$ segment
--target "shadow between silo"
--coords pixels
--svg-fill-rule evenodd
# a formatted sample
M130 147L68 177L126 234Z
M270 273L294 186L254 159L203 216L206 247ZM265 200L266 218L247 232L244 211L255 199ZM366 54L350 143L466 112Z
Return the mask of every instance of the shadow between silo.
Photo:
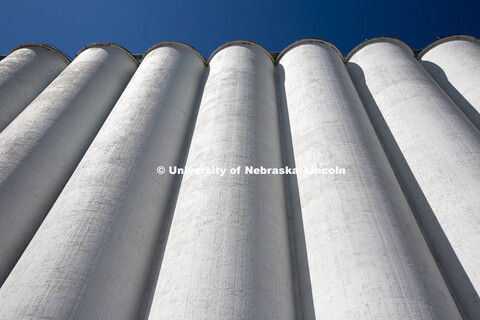
M168 204L166 206L166 212L157 241L158 245L153 260L151 269L146 286L142 304L138 314L138 319L148 319L152 305L156 287L160 272L172 222L178 198L183 177L183 174L177 174L173 185ZM178 168L184 168L186 165L187 159L193 136L206 82L210 70L208 65L206 66L197 94L195 104L189 124L189 128L185 140L181 158L178 164Z
M306 244L303 223L302 211L299 193L297 175L285 175L284 178L286 197L290 244L293 275L295 286L295 301L297 320L304 319L315 319L315 313L312 292L311 282ZM282 160L284 165L292 168L296 168L289 118L289 113L286 104L286 95L284 83L280 83L280 78L285 78L285 72L283 66L276 64L275 68L280 127L280 135L282 143Z
M480 299L476 291L443 230L407 162L372 95L368 89L362 67L349 61L346 66L365 109L391 165L418 224L431 252L463 318L468 319L480 319Z
M453 101L458 107L475 126L480 130L480 114L464 97L451 83L442 68L441 68L436 64L429 61L419 61L422 66L428 73L436 83L438 83L443 90Z

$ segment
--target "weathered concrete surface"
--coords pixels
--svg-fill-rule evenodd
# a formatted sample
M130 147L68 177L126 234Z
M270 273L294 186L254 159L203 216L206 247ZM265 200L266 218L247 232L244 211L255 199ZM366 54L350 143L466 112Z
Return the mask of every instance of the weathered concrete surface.
M310 167L327 168L341 167L346 169L346 175L322 175L299 172L297 178L302 212L294 212L294 216L302 216L308 262L309 272L299 271L299 277L311 275L311 290L308 286L309 279L301 279L302 300L313 299L313 308L304 303L303 314L305 319L462 319L436 265L372 127L340 56L327 43L301 43L282 56L278 65L279 85L284 87L283 102L288 110L291 132L291 139L297 169Z
M83 48L76 58L0 135L0 283L7 275L35 233L35 237L0 290L0 319L192 319L399 319L458 319L478 319L480 304L478 285L480 189L479 132L411 54L408 47L395 39L373 40L356 49L348 68L366 108L365 113L333 45L312 39L288 47L276 68L265 50L247 41L228 43L213 53L210 69L183 44L166 43L151 48L133 78L137 62L120 47L103 44ZM273 168L296 163L298 167L346 166L346 176L297 175L185 175L177 200L179 176L158 175L155 168L184 162L193 129L194 134L187 166L228 169L247 166ZM475 50L462 42L461 67L468 76ZM427 240L437 268L412 216L412 212ZM192 123L202 99L197 126ZM465 79L464 75L456 73L447 79ZM178 199L175 215L169 214ZM14 86L6 91L23 92ZM379 137L389 161L378 142Z
M55 78L68 65L68 61L60 54L44 47L38 46L28 46L17 49L0 61L0 132L18 116Z
M442 39L428 47L421 54L420 61L422 65L442 88L452 99L475 125L480 129L480 42L472 37L462 36L453 36L446 39Z
M25 110L0 135L0 284L3 282L24 250L93 139L113 106L133 74L137 65L133 58L123 51L112 46L92 47L79 55Z
M347 66L354 83L371 118L397 174L404 191L409 199L420 222L431 243L433 251L463 310L469 319L476 319L480 313L480 305L478 295L480 288L480 271L477 264L480 259L480 203L479 199L480 183L480 133L414 58L408 48L397 40L382 39L368 43L353 55Z
M181 155L200 80L205 69L204 62L191 50L182 45L158 47L147 55L51 210L29 246L0 291L0 318L13 319L47 318L52 319L135 319L142 300L156 245L165 209L175 175L158 175L155 168L160 164L176 164Z
M192 175L184 175L178 198L150 313L149 319L293 319L295 315L283 178L277 175ZM233 168L247 166L281 167L281 150L274 78L274 66L268 55L260 48L251 44L232 43L218 52L211 60L209 73L187 162L187 167L210 167Z

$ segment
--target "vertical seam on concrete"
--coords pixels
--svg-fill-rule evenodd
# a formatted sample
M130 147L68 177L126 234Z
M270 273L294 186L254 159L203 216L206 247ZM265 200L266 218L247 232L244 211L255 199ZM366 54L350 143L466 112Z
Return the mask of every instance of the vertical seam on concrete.
M183 175L177 175L174 180L168 202L166 212L157 241L157 245L147 283L144 293L143 301L138 314L138 319L148 319L152 304L161 268L163 258L175 210ZM202 75L195 100L195 105L190 119L188 123L188 128L187 133L179 163L178 164L179 167L185 167L187 160L193 136L201 102L205 86L209 72L209 66L205 64L205 68Z
M291 275L293 279L295 303L296 315L296 320L303 320L302 308L302 304L300 292L298 273L298 263L296 251L295 236L293 214L293 208L291 198L291 191L289 175L283 175L285 200L286 205L289 245L291 268ZM275 86L279 127L280 135L281 153L282 157L281 162L284 167L289 165L287 154L286 146L284 113L283 112L284 103L279 90L280 85L278 75L278 68L276 63L274 66Z

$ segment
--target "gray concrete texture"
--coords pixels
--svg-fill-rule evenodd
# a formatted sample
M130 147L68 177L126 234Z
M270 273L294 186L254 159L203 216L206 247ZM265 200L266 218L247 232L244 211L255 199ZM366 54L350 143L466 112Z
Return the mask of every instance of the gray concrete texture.
M244 319L292 319L295 310L294 306L284 188L282 176L266 175L262 176L227 174L225 176L189 175L183 178L150 313L149 319L229 319L232 314ZM256 45L232 44L218 52L212 58L186 166L195 167L210 167L233 168L251 165L274 167L281 167L281 149L273 63L267 53Z
M477 300L480 290L480 272L478 265L480 258L480 132L422 67L405 45L397 40L381 39L364 45L351 57L347 64L348 69L367 110L370 114L374 124L402 184L411 201L413 209L432 244L433 253L437 258L465 312L471 317L480 316L480 305Z
M67 181L101 126L135 70L137 65L135 61L124 52L112 46L90 47L84 51L0 134L0 283L2 283L24 250Z
M180 46L176 47L164 46L151 51L144 60L52 208L22 257L1 289L0 308L2 315L8 318L27 319L34 317L53 319L67 319L73 315L80 319L133 319L141 306L143 290L147 280L144 276L151 267L166 203L172 189L173 175L156 176L155 170L157 162L176 165L181 155L182 145L191 116L200 80L205 68L203 61L189 49ZM29 272L34 268L41 272Z
M363 312L370 318L399 319L461 319L459 314L418 226L385 155L341 58L331 47L323 43L300 43L285 54L279 61L279 81L284 87L284 103L288 110L294 159L297 167L334 167L340 163L348 170L347 176L297 174L301 212L294 212L295 217L302 216L311 286L311 290L304 292L306 285L302 286L302 296L313 300L313 308L304 305L304 319L353 319ZM312 310L324 310L315 317ZM301 283L308 283L309 279L302 279ZM300 272L301 277L308 272Z
M418 57L422 65L442 88L475 125L480 129L480 90L478 89L480 86L480 40L467 36L452 36L435 42L423 50Z
M52 82L69 63L67 59L54 50L44 46L32 45L26 45L15 49L4 59L0 61L0 132L4 129Z
M478 128L480 51L479 40L468 36L452 36L429 45L416 59L407 44L392 38L373 39L360 44L345 59L332 44L312 38L296 42L280 53L276 61L263 47L248 41L235 41L219 47L207 61L186 43L164 42L149 48L139 64L128 51L117 45L98 43L83 48L71 63L50 47L30 43L14 49L0 64L0 319L467 319L480 319L480 133ZM245 174L245 166L272 168L297 167L297 174ZM225 174L170 174L169 167L226 169ZM345 175L313 174L302 169L331 168L345 168ZM227 171L240 168L240 174ZM167 172L158 174L161 165Z

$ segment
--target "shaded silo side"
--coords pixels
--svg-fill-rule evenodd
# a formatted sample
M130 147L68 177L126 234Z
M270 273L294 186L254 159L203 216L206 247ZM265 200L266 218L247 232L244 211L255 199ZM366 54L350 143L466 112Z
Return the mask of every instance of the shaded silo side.
M90 46L80 53L76 58L0 135L0 284L3 282L29 242L62 189L136 69L138 63L131 55L119 47L99 44Z
M480 202L477 197L480 186L480 133L414 58L408 46L395 39L382 38L372 40L355 49L347 65L349 72L400 181L401 185L431 244L434 255L453 290L459 304L469 319L475 319L480 313L478 293L480 288L480 276L478 265L480 258Z
M52 319L135 319L140 307L157 245L161 226L175 177L174 175L158 175L156 169L158 165L177 165L182 154L185 140L205 66L204 60L192 49L183 44L159 44L149 51L127 87L30 244L0 291L0 318L25 319L31 316Z
M233 317L240 319L293 319L295 314L283 177L278 175L264 175L244 174L245 166L277 168L282 166L278 115L274 74L274 65L269 54L257 45L245 42L233 42L219 48L211 59L209 71L185 168L227 169L226 174L184 174L153 298L149 319L229 319ZM240 174L230 174L228 170L240 168Z
M353 85L338 50L327 43L306 40L295 44L282 56L278 64L279 87L285 87L281 96L288 115L292 149L297 172L298 193L302 211L293 213L297 223L304 223L299 229L303 229L307 257L298 261L300 280L304 319L462 319L430 252ZM312 174L314 168L336 168L345 168L345 175ZM301 245L301 241L297 240L297 246Z
M68 59L58 52L50 47L38 44L26 44L14 48L8 55L8 56L0 61L0 132L20 114L60 73L69 63Z
M452 36L437 41L426 48L419 54L419 60L424 68L428 71L433 78L476 126L480 129L480 44L479 40L469 36Z

